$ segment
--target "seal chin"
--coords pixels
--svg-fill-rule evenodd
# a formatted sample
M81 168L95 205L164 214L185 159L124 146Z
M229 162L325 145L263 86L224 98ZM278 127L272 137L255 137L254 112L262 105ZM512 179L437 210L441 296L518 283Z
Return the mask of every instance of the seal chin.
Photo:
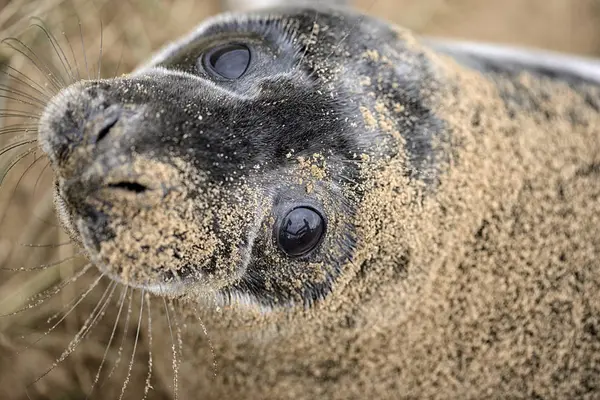
M240 234L246 234L245 239L219 253L219 246L214 245L214 230L218 223L193 224L194 217L199 214L193 207L195 202L182 197L180 185L174 186L175 179L148 178L148 169L141 174L119 173L114 168L103 175L103 184L89 185L87 191L79 190L79 180L66 181L58 177L55 187L55 205L61 222L72 238L83 250L90 262L105 276L116 282L133 288L146 290L157 295L172 297L180 297L190 293L210 295L229 288L244 275L250 259L256 229L243 230ZM190 240L193 234L207 224L212 228L202 238L204 243ZM145 190L133 190L130 186L136 184ZM128 186L114 184L125 181Z
M214 257L210 257L197 264L177 264L178 260L175 256L153 257L154 263L141 259L136 259L118 247L111 251L106 250L115 247L112 243L119 240L111 230L104 229L105 225L110 225L110 219L105 216L83 215L73 217L76 235L90 262L104 275L116 282L137 289L142 289L159 296L180 297L192 293L196 295L208 295L221 291L225 291L244 274L252 252L244 247L237 250L242 255L231 259L237 259L238 263L232 262L225 275L214 272L224 270L215 264ZM88 214L102 214L99 210L87 210ZM164 253L170 253L170 249L165 249ZM124 231L129 227L123 227Z
M98 238L82 218L77 223L81 242L87 256L92 264L99 270L101 274L120 284L136 289L142 289L159 296L173 297L179 297L185 295L190 289L190 287L205 287L207 292L214 290L210 277L203 273L199 270L188 267L183 271L174 272L165 267L157 266L153 274L145 279L141 277L133 276L123 273L123 269L135 269L134 262L129 265L116 269L112 266L107 265L106 261L98 250L102 246L98 242Z
M82 246L91 263L105 276L116 282L135 289L142 289L157 295L172 297L177 297L185 295L191 287L204 287L209 292L218 286L208 274L202 272L202 268L195 268L188 266L180 268L175 272L166 265L154 265L151 273L145 273L149 269L137 266L135 260L130 260L119 263L110 262L102 252L103 238L100 232L84 218L79 217L76 224Z

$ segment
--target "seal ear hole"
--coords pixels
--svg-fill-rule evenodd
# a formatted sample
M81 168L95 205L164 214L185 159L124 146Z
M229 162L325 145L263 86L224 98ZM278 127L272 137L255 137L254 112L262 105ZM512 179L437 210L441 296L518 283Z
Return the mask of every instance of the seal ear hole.
M237 79L244 75L250 65L251 57L250 49L246 45L240 44L224 44L213 48L202 56L202 61L204 68L214 75L223 78L231 80Z
M307 255L315 249L321 242L324 237L326 228L326 223L325 219L320 212L311 207L305 206L300 206L292 209L281 219L275 224L275 234L278 246L285 254L291 257L299 257Z

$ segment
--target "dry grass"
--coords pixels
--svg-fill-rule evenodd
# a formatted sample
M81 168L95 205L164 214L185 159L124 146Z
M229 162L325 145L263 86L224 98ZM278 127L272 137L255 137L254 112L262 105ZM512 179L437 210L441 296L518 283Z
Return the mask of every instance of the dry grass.
M87 77L86 63L91 76L96 76L99 68L100 37L102 37L102 76L111 76L129 71L163 43L191 29L197 22L219 10L219 2L184 0L50 0L32 1L17 0L0 4L0 37L20 36L37 54L60 68L60 64L43 31L31 27L30 15L42 16L45 25L59 40L66 52L72 45L82 77ZM387 17L421 32L495 41L505 41L587 54L600 54L600 6L597 0L506 0L502 2L475 0L361 0L358 5L370 13ZM71 257L74 250L71 246L23 247L22 243L39 245L63 243L68 240L58 227L51 206L51 174L44 159L37 153L32 153L13 169L0 190L0 216L5 214L0 225L0 264L6 268L30 268ZM78 287L69 286L44 304L13 316L0 318L0 399L27 398L24 387L52 365L87 317L86 309L95 305L104 290L95 290L76 311L71 313L52 332L25 352L15 353L48 330L57 320L46 321L85 288L85 284ZM106 342L113 324L100 322L93 335L62 366L28 389L31 398L69 399L82 398L93 382L96 369L103 358ZM26 307L31 298L72 275L86 262L79 258L46 269L20 272L0 271L0 314L7 314ZM10 63L11 67L33 78L51 92L52 83L21 56L4 46L0 53L0 59ZM161 376L159 370L152 398L168 397L170 377ZM37 113L34 107L4 99L2 107ZM138 373L142 378L131 382L128 393L142 393L145 370ZM146 368L147 340L143 339L138 350L140 363ZM0 125L6 127L14 124L33 123L24 118L5 118ZM96 396L102 399L119 392L120 387L110 388L110 384ZM9 157L18 154L13 152L0 157L0 173L9 166ZM0 146L18 135L11 133L0 136ZM25 86L13 81L10 87L33 92ZM123 377L126 371L121 369L114 374ZM118 355L110 353L108 364ZM86 275L81 281L90 283ZM121 295L116 289L115 299Z

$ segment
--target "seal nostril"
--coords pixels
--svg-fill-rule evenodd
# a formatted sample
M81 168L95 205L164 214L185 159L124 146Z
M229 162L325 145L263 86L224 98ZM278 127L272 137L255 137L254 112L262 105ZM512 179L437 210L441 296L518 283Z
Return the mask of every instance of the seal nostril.
M114 104L109 106L101 106L100 109L93 111L89 117L86 130L88 130L87 134L93 143L97 144L102 140L108 136L122 116L122 107L118 104Z
M119 119L119 115L112 115L104 121L104 122L100 127L97 133L96 139L96 143L100 142L100 141L106 137L106 136L114 126L115 126Z
M113 183L108 185L108 187L113 188L125 190L139 194L144 192L148 190L148 187L145 186L141 184L133 182L119 182L117 183Z

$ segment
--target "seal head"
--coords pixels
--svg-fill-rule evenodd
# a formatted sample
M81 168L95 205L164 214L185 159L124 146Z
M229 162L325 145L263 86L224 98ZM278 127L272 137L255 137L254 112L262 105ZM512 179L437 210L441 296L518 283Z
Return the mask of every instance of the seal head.
M50 158L56 177L56 204L63 224L102 272L132 286L174 296L213 293L220 302L229 303L234 299L266 306L297 304L309 305L328 294L344 266L351 260L355 241L352 217L361 200L365 164L392 157L406 160L408 174L429 184L435 181L435 158L431 140L440 129L421 93L423 82L436 82L423 56L403 43L397 58L383 63L359 38L367 35L383 45L396 34L383 24L360 24L362 16L340 11L293 9L280 16L275 12L245 17L227 16L208 21L188 36L171 45L131 75L105 80L81 81L63 90L48 104L40 124L40 143ZM372 115L374 109L381 111L380 121ZM351 44L340 50L341 40ZM375 71L380 80L368 79ZM389 84L401 89L391 92ZM406 144L404 153L397 144Z

